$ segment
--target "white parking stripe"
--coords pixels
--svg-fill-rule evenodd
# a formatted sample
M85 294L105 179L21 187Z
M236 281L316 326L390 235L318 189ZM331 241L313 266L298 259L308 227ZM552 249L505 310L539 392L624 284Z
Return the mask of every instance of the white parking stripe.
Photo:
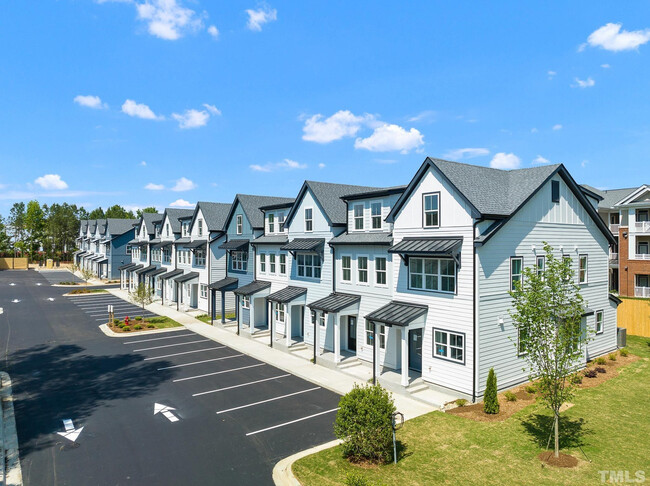
M127 310L119 310L114 312L116 316L125 316L130 314L133 316L151 317L157 315L149 312L140 313L136 312L131 312ZM90 317L94 317L103 316L107 315L107 312L96 312L90 311L86 312Z
M316 387L308 389L288 394L260 401L249 404L236 407L224 410L218 411L215 413L220 414L238 410L277 400L305 393L321 389L321 387Z
M242 367L226 370L215 372L208 373L200 375L178 379L173 380L173 382L178 382L196 379L210 376L228 373L245 369L257 367L266 365L266 363L257 363L259 364L250 365Z
M177 353L173 354L154 357L144 358L144 361L172 357L176 356L181 355L200 352L213 350L225 348L227 346L216 346L218 347L207 348L203 349Z
M203 364L203 363L223 360L238 357L244 356L244 354L236 354L234 355L226 356L224 357L216 358L195 362L187 363L176 365L166 367L158 368L158 370L162 370L171 369L199 364Z
M154 338L141 340L131 341L125 342L122 344L133 344L151 341L166 339L178 338L180 337L195 336L194 332L189 334L179 335L170 336Z
M111 304L109 301L108 303L86 304L77 304L77 306L84 309L87 308L105 307L108 305L112 305L115 307L137 307L133 304L125 303L119 303Z
M194 396L199 396L207 394L219 392L236 388L255 384L272 380L286 377L292 374L286 374L268 378L254 381L228 387L221 388L198 393L191 395Z
M138 352L151 350L164 348L191 344L209 341L209 339L202 339L200 340L192 341L159 346L154 347L137 349L133 350L133 352Z
M247 433L246 436L249 436L264 432L285 426L289 425L312 418L333 412L337 411L339 409L338 407L333 409L322 412L305 417L297 419L263 429L252 432Z

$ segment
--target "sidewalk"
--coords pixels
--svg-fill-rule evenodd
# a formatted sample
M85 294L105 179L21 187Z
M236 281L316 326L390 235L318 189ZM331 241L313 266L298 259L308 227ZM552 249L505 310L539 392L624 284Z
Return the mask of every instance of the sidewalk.
M23 486L22 474L19 456L19 451L17 433L14 412L11 380L8 374L4 372L0 372L0 486Z

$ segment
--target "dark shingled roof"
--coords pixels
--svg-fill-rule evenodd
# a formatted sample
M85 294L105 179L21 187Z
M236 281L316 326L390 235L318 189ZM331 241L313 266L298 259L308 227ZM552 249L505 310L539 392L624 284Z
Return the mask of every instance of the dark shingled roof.
M217 290L229 290L238 285L238 278L231 277L227 277L216 282L211 283L209 286L210 289Z
M181 224L178 218L185 216L192 216L195 210L191 209L166 208L163 217L163 222L166 215L169 219L171 230L174 233L181 233ZM161 229L161 234L164 234L164 228Z
M188 243L190 243L191 239L190 237L183 237L175 240L172 242L176 245L184 245Z
M231 203L218 203L201 201L197 203L197 210L200 209L201 211L208 231L223 231L232 205ZM195 211L195 216L199 211Z
M147 233L151 235L155 234L155 230L154 221L160 220L163 214L157 213L143 213L141 219L144 222Z
M265 289L270 288L271 282L256 280L235 290L234 293L245 296L251 295Z
M189 281L199 277L199 273L197 272L188 272L188 273L181 276L176 277L174 280L179 283L181 283Z
M407 254L414 255L420 254L433 255L451 255L456 249L462 245L463 237L407 237L388 249L389 253Z
M338 245L392 245L393 239L392 234L383 232L363 233L362 232L356 233L345 233L333 238L329 241L329 245L333 246Z
M81 232L86 233L88 228L88 220L82 220L81 223Z
M251 244L256 245L274 244L278 244L282 245L288 242L288 235L263 235L251 241Z
M130 272L137 272L137 270L141 269L145 265L139 264L135 264L135 266L131 268L127 269Z
M160 275L163 273L167 272L167 269L163 267L159 267L158 269L149 273L149 277L152 277Z
M223 243L218 247L219 249L232 250L238 250L244 247L248 248L249 240L241 239L234 239Z
M601 190L585 184L581 185L588 190L595 193L604 199L598 203L598 209L606 209L613 208L615 204L623 199L639 188L639 186L632 188Z
M110 218L106 220L108 233L112 236L116 236L121 235L128 232L134 230L133 225L138 222L138 220L132 219L122 219Z
M355 295L335 292L326 297L307 305L312 309L330 313L334 313L359 302L361 297L359 295Z
M189 243L185 244L185 248L196 249L207 245L207 240L203 239L202 240L198 240L192 241Z
M276 302L281 303L285 303L289 302L302 295L306 294L307 290L306 288L293 286L288 286L267 296L267 300Z
M352 200L369 198L396 194L400 194L404 192L408 186L406 185L399 185L401 186L396 186L378 189L366 192L362 192L355 194L351 194L342 196L342 200Z
M281 247L282 250L295 251L310 251L314 250L325 243L325 238L296 238Z
M243 210L250 224L254 228L264 228L264 214L260 208L271 205L283 204L287 203L288 204L292 203L295 199L282 197L262 196L253 195L237 194L228 215L228 219L230 218L231 214L235 209L237 200L241 205Z
M97 222L97 220L89 220L88 223L88 228L91 234L94 234L96 230Z
M426 313L428 309L428 306L395 301L391 302L364 317L368 320L392 326L406 326L412 321Z
M173 278L179 275L183 274L183 270L179 269L174 269L176 270L171 270L163 275L162 275L158 278L164 280L171 278Z
M155 265L149 265L149 266L136 270L135 273L140 274L144 274L154 270L157 268Z

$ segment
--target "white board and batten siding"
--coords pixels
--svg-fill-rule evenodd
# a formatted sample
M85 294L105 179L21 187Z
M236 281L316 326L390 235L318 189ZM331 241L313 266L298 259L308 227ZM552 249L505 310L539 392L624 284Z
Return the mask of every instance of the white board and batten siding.
M462 237L463 241L460 254L461 266L457 271L456 294L415 290L409 289L408 270L397 254L393 256L393 266L394 300L429 305L423 334L422 363L422 376L425 381L470 395L472 394L473 370L473 223L470 206L456 190L430 169L429 169L395 218L393 229L394 245L406 237ZM450 361L433 356L433 328L460 333L465 336L464 363ZM423 194L440 192L440 228L423 228ZM393 331L388 338L395 340L400 334Z
M508 293L510 286L510 257L523 257L524 267L536 266L536 256L544 256L543 241L548 242L554 249L555 256L561 258L563 254L571 257L577 283L578 277L579 255L588 255L588 270L587 283L581 285L580 291L588 307L595 311L604 311L604 332L594 336L586 348L587 359L616 349L616 308L608 298L608 254L609 242L559 174L552 179L560 181L560 202L552 202L550 180L483 246L477 249L478 287L479 291L478 314L479 329L478 370L478 395L482 397L489 369L494 366L497 376L499 388L506 388L528 380L524 370L525 360L516 354L517 333L508 312L512 307L512 299ZM593 330L595 325L595 315L586 316L586 325ZM498 324L501 317L504 325Z

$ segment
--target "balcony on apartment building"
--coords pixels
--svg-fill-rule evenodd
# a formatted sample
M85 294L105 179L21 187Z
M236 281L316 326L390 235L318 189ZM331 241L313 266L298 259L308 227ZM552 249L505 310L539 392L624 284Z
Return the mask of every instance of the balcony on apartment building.
M650 234L650 221L639 221L634 223L634 225L631 229L637 234Z
M648 298L650 298L650 287L636 287L635 285L635 297Z
M616 223L610 223L609 226L609 228L613 235L617 237L619 233L620 224Z

